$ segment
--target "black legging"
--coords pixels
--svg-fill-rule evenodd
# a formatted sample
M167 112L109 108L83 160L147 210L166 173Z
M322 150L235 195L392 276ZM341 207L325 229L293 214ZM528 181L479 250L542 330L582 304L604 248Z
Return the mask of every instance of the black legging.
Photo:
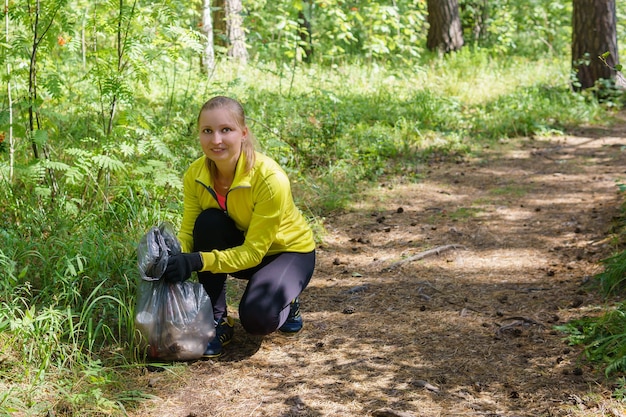
M256 335L263 335L275 332L285 321L289 313L289 303L306 288L313 274L315 263L315 250L308 253L285 252L280 254L264 257L260 264L252 268L231 273L234 278L249 280L239 304L239 316L242 325L247 332ZM241 245L244 241L243 233L237 229L232 219L220 209L208 209L200 213L196 220L193 233L194 251L222 250ZM214 316L216 320L227 316L226 295L226 273L199 272L198 277L209 296L213 306Z

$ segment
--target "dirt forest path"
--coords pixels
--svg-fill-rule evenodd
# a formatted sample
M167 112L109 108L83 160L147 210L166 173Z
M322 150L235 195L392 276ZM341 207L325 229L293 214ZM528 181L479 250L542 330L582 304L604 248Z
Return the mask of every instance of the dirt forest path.
M246 335L237 322L235 339L220 360L196 362L174 372L147 372L139 380L156 396L132 412L131 416L222 417L265 416L271 417L454 416L625 416L626 409L610 399L611 387L582 360L580 348L568 346L554 326L587 314L598 314L602 299L583 284L601 269L600 260L611 254L609 231L620 201L615 181L626 179L626 117L616 127L581 129L561 137L517 139L488 148L472 158L438 160L419 168L423 178L416 182L393 181L372 189L367 199L342 214L325 219L327 233L318 253L318 268L310 286L302 296L305 329L297 336L271 335L262 339Z

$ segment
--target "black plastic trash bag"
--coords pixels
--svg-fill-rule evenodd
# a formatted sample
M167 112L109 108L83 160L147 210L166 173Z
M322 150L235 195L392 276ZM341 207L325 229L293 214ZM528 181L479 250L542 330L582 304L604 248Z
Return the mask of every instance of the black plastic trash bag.
M135 324L136 328L141 335L141 346L145 347L148 358L169 361L184 361L197 359L202 356L210 339L215 336L215 332L211 302L201 285L188 282L180 283L170 283L159 281L152 282L142 281L139 285Z
M182 251L181 246L176 237L170 224L168 223L163 223L158 227L154 227L149 230L139 242L137 251L138 255L138 264L142 280L150 281L156 281L160 279L165 271L170 254L177 254Z
M169 256L181 252L180 244L168 224L164 223L157 227L151 228L138 244L138 262L141 278L138 287L135 320L135 324L140 336L140 346L145 348L149 358L158 360L175 361L195 360L202 356L208 343L215 335L215 328L211 301L200 283L187 282L171 283L160 280L165 270Z

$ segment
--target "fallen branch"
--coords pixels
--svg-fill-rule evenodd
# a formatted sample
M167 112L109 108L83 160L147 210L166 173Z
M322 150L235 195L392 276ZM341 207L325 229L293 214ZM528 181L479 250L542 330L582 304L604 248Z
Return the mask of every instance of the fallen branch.
M416 380L411 382L411 384L417 386L417 387L421 387L433 392L437 393L440 391L439 388L423 380Z
M507 317L500 320L502 321L515 320L524 322L524 323L537 325L543 327L545 327L545 325L531 318L520 316L513 316L511 317Z
M501 336L502 332L509 330L517 326L528 325L536 325L545 329L545 325L533 319L525 317L517 316L515 317L509 317L501 320L516 320L509 324L500 326L496 331L496 335L497 337Z
M410 262L423 259L430 256L439 255L442 253L452 250L459 249L466 249L464 245L450 244L449 245L445 245L421 252L409 257L393 263L387 267L383 269L383 272L387 272L391 271L404 264Z
M375 417L416 417L415 414L414 414L407 412L395 410L388 408L384 408L373 411L372 415Z

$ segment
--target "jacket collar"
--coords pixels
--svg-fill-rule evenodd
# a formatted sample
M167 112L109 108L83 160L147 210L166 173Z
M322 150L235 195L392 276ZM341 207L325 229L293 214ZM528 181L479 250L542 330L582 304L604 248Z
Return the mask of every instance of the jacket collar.
M237 187L250 187L252 174L254 170L254 166L248 173L245 173L246 159L245 155L242 151L238 160L232 185L231 184L231 189Z
M234 179L230 189L237 187L251 187L251 179L254 168L247 173L245 173L246 159L244 153L242 152L237 162ZM196 181L201 183L207 187L212 187L213 182L211 176L207 163L207 158L205 155L202 159L203 169L200 170L196 178Z

